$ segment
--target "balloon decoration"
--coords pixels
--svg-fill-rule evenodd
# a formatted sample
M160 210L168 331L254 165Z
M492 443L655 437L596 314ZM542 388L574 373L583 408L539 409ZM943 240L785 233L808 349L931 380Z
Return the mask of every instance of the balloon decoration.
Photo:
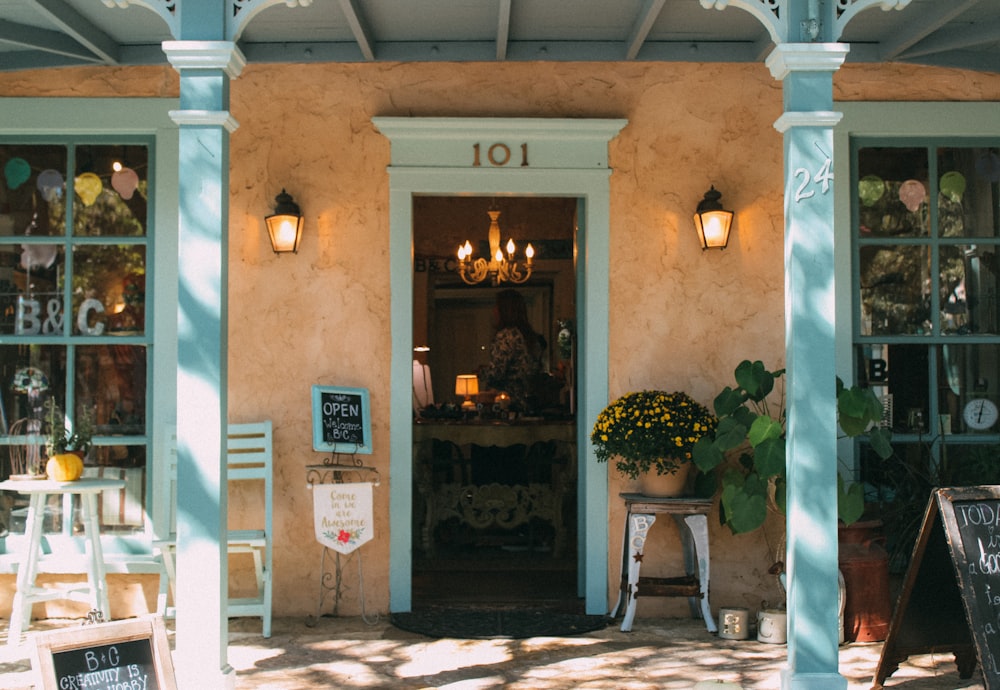
M963 175L955 171L950 171L941 176L940 183L940 192L953 202L960 203L966 188L966 181Z
M31 170L30 165L22 158L16 157L8 160L4 167L4 172L8 189L15 190L30 178Z
M112 174L111 181L112 186L120 195L125 200L131 199L135 191L138 186L139 180L137 173L129 167L123 167Z
M40 173L35 184L45 200L50 203L57 201L62 197L64 184L65 182L61 173L54 169L46 169Z
M883 196L885 189L885 183L881 178L875 175L869 175L859 180L859 197L864 206L869 207L875 204Z
M902 183L899 189L899 198L910 212L917 212L926 195L926 191L924 186L920 181L910 179Z
M90 172L82 174L75 179L75 189L85 206L91 206L96 200L103 190L103 184L99 176Z

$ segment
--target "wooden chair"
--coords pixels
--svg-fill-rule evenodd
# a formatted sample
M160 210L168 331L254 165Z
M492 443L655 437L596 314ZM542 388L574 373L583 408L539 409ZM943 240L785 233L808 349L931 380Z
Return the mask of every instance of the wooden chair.
M272 425L270 421L229 425L227 432L227 465L230 493L239 488L241 492L254 493L254 484L260 484L261 502L254 505L263 507L263 514L259 515L259 524L252 527L228 530L227 544L229 554L249 554L253 559L257 593L254 597L229 598L227 614L231 617L262 617L263 637L270 637L272 613L272 578L273 458ZM163 558L163 574L161 578L161 592L165 591L164 577L173 598L175 577L176 525L176 482L177 472L176 429L170 429L163 436L161 450L161 460L167 467L167 480L162 483L160 497L169 508L169 516L164 516L165 524L169 525L169 531L153 543ZM160 612L172 616L174 609L164 605Z

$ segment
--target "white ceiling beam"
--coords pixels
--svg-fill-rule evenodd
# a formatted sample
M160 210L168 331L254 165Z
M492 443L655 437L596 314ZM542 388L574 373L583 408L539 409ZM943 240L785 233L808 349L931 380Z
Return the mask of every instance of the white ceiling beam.
M982 45L1000 42L1000 20L986 23L980 23L967 27L942 30L915 45L910 49L899 54L898 59L908 60L917 57L970 48Z
M893 34L892 39L882 42L881 46L883 59L890 61L899 58L901 54L943 27L950 21L963 13L968 9L978 4L980 0L949 0L945 2L939 2L929 5L924 15L907 14L907 9L901 11L900 27ZM920 17L920 22L914 21L915 17Z
M641 48L665 4L665 0L645 0L631 28L627 43L626 60L635 60Z
M88 50L102 62L109 64L119 64L118 56L119 50L117 42L62 0L28 0L27 4L33 7L58 29L66 34Z
M0 20L0 43L12 45L20 47L73 58L88 62L99 62L101 61L79 44L62 33L43 29L36 27L3 20Z
M344 14L353 35L364 58L369 61L374 61L375 57L373 47L372 34L363 15L357 5L356 0L339 0L340 7Z
M499 5L498 19L496 37L496 61L506 61L509 38L510 23L512 4L512 0L500 0Z

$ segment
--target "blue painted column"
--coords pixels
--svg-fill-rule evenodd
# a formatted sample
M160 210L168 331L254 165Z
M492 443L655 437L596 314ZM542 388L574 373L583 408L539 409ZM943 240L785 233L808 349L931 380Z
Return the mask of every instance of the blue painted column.
M246 61L234 43L225 41L168 41L163 44L164 53L180 75L180 109L169 114L179 126L179 204L177 430L178 434L176 632L176 668L180 688L234 687L235 676L227 660L228 633L227 614L227 471L224 459L227 404L227 336L229 157L229 135L238 126L229 113L229 83L242 69Z
M789 622L788 665L782 676L783 689L842 690L848 685L838 671L838 545L835 368L833 132L841 114L833 112L832 77L847 55L848 46L836 43L787 43L778 45L765 62L774 77L783 83L784 113L774 125L784 136L785 235L785 296L787 395L787 569Z

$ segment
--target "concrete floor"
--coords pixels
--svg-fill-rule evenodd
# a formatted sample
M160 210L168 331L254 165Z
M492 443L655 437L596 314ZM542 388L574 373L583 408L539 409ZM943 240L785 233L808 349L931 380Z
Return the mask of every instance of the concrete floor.
M275 620L271 639L261 638L257 619L233 620L230 627L230 664L236 669L236 689L262 689L353 688L480 690L506 688L521 690L568 690L572 688L608 690L690 689L700 681L717 679L749 688L779 688L779 673L786 663L785 646L721 639L707 632L702 621L686 619L638 619L630 633L621 633L616 625L577 637L479 640L431 639L395 628L384 618L371 625L359 618L324 618L316 620L286 618ZM950 655L913 656L885 682L885 687L906 690L947 690L984 687L978 671L970 680L960 679ZM881 643L845 645L840 652L840 673L847 678L850 690L869 689L881 652ZM0 687L11 690L35 688L29 658L30 640L18 647L7 648L5 626L0 631ZM79 621L33 621L32 630L78 625Z

